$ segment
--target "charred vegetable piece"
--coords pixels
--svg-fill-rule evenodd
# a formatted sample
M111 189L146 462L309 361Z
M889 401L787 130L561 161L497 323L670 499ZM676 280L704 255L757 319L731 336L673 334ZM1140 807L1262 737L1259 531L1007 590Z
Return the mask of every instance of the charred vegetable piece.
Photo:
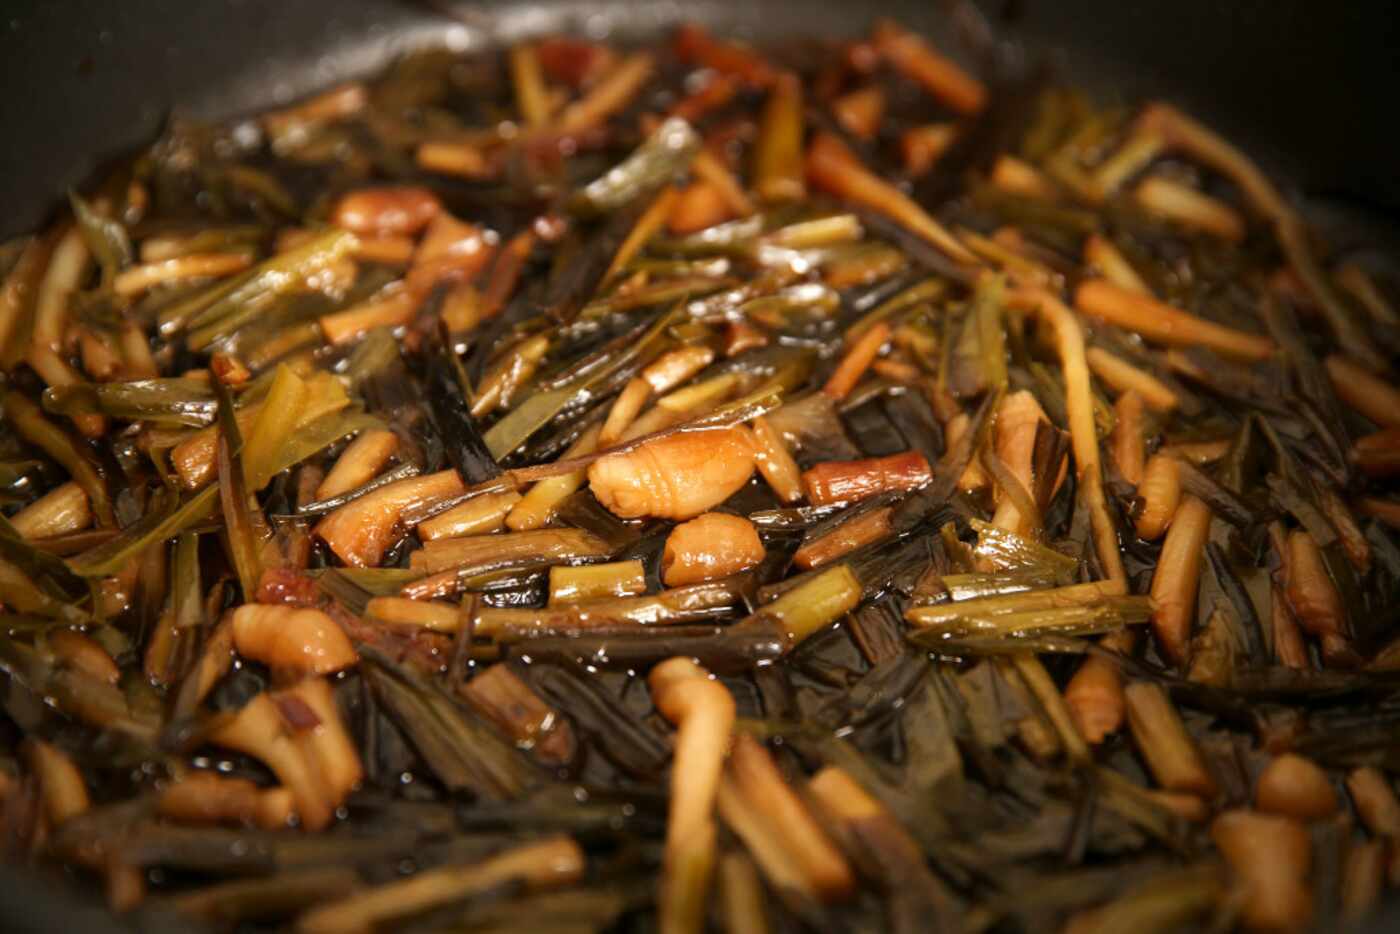
M448 458L459 474L469 485L491 480L501 472L477 428L470 408L467 404L465 386L457 376L460 372L454 362L439 358L431 363L428 393L435 421L443 436Z

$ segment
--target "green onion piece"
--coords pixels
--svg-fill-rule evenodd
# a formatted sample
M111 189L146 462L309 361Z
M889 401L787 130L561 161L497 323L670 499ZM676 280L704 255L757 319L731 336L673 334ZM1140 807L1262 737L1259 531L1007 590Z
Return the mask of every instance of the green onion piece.
M625 160L582 188L570 201L571 211L584 214L603 214L618 210L642 195L658 187L687 166L700 146L700 137L685 119L674 117L665 121Z
M199 537L197 533L185 532L180 535L176 543L173 567L172 595L173 621L175 628L185 630L202 626L205 621L205 615L199 556Z
M484 434L483 439L492 457L499 461L516 449L535 432L568 406L571 401L655 346L678 315L677 309L662 314L638 337L635 330L620 341L615 341L602 351L603 365L589 366L596 361L592 354L576 368L580 375L557 388L533 394L502 418Z
M993 390L1004 388L1007 384L1007 366L1006 359L1003 300L1005 289L1004 280L1000 276L980 278L974 294L972 312L976 319L979 348L981 354L983 379L987 388Z
M131 241L123 224L119 221L102 215L87 202L70 190L69 199L77 226L87 248L97 260L102 270L102 283L104 288L110 287L117 273L132 262L133 252Z
M235 416L231 396L222 384L215 382L219 403L220 433L217 444L217 461L218 487L225 525L227 545L242 588L244 601L252 600L257 591L262 572L258 528L261 511L249 494L247 474L242 456L245 447Z
M187 343L191 350L203 351L260 314L271 299L292 289L311 275L345 256L357 243L356 237L348 231L337 229L321 234L301 246L270 258L244 273L206 289L163 310L159 317L160 332L167 336L187 328L192 329Z
M98 524L104 527L113 527L116 523L110 496L97 461L90 448L65 429L47 418L38 405L18 392L10 391L0 398L0 406L10 424L21 438L37 447L60 464L88 495Z
M927 278L901 291L880 304L854 323L846 332L844 339L847 345L853 344L871 327L879 322L896 316L923 303L937 301L947 293L949 287L946 280L935 278Z
M213 423L217 410L217 404L207 381L184 378L161 378L126 382L100 383L76 383L64 386L52 386L45 390L42 402L47 411L61 415L100 414L133 421L145 421L160 425L202 427Z
M1052 572L1061 585L1073 582L1078 573L1080 563L1074 558L1015 534L974 518L969 523L979 536L973 554L997 569L1014 570L1025 568L1040 568Z
M165 492L166 503L165 507L150 508L142 518L124 530L121 535L68 560L69 567L77 574L84 577L102 577L117 573L128 561L151 545L164 541L212 517L218 501L218 485L214 484L206 487L181 502L169 491Z
M861 584L848 566L842 563L818 574L764 606L750 620L771 620L781 628L791 648L799 644L812 634L854 609L860 601L862 592Z

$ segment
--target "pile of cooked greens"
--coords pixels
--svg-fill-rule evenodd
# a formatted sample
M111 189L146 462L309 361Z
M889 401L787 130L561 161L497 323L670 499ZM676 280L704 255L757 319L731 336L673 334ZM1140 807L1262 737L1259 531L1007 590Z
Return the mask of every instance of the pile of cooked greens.
M465 56L430 50L286 109L216 127L175 120L160 141L78 196L48 230L0 246L0 843L8 860L64 870L129 917L306 930L1022 931L1327 930L1369 914L1400 876L1400 538L1400 321L1385 270L1328 249L1277 186L1231 143L1168 103L1106 108L1035 73L977 77L901 25L881 20L866 37L755 48L688 26L645 49L558 36Z

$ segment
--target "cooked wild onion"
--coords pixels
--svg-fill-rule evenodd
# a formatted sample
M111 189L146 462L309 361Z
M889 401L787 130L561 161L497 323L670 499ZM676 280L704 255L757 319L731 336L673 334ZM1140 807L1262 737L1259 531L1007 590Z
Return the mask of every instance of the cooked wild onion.
M685 25L668 41L627 49L593 39L534 36L502 51L412 53L384 74L230 127L179 122L40 233L0 248L0 508L0 835L10 856L66 866L119 911L302 930L1054 930L1298 930L1364 918L1399 880L1400 400L1395 279L1365 250L1333 253L1243 152L1169 104L1106 108L1003 55L996 74L975 75L924 38L883 20L865 38L756 48Z

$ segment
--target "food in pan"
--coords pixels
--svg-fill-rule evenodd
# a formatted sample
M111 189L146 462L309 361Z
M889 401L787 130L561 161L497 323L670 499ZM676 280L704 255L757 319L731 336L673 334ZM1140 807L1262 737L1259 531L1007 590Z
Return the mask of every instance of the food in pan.
M432 50L284 109L214 127L175 119L157 143L78 195L47 229L4 245L0 316L0 604L0 827L8 860L66 869L122 913L323 931L436 930L1308 930L1366 916L1400 877L1400 630L1398 317L1386 272L1331 251L1280 187L1228 141L1169 102L1109 107L1042 77L973 74L923 37L883 20L864 38L754 47L687 25L647 48L554 36L465 57Z

